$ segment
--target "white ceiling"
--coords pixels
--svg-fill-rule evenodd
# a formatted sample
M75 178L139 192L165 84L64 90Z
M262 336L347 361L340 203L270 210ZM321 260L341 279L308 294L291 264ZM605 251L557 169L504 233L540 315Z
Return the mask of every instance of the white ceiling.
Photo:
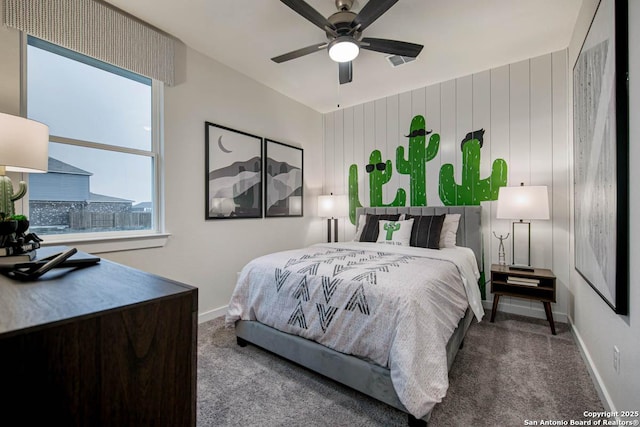
M401 0L364 31L364 37L384 38L423 44L424 48L416 61L396 68L391 67L384 54L363 50L353 63L353 82L343 85L338 84L338 67L324 50L280 64L273 63L269 58L326 40L324 32L279 1L263 0L222 1L218 0L107 0L108 2L173 35L194 49L261 83L322 113L376 99L566 48L569 42L582 0ZM326 17L337 11L333 0L306 0L310 5ZM352 11L358 12L368 0L356 0Z

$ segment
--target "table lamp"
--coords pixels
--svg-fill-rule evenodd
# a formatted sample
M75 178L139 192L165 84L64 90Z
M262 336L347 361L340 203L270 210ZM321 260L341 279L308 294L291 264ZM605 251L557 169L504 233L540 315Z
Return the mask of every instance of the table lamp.
M509 266L510 269L519 270L532 271L530 255L531 247L530 239L531 233L531 223L523 220L549 220L549 212L548 191L546 186L525 186L522 182L520 186L508 187L501 187L499 191L496 217L499 219L515 219L520 220L512 222L512 265ZM521 227L526 227L527 243L527 264L516 264L515 259L515 254L516 226Z
M46 173L48 168L48 157L49 127L39 122L10 114L0 113L0 212L7 218L15 214L14 202L26 195L27 187L25 181L20 181L18 191L14 193L14 188L11 179L6 176L6 172Z
M338 226L337 222L339 217L344 217L347 213L347 199L346 195L334 195L332 193L329 195L322 195L318 196L318 216L327 218L327 228L328 232L327 237L327 242L332 242L331 236L332 234L332 224L333 222L334 241L338 242Z

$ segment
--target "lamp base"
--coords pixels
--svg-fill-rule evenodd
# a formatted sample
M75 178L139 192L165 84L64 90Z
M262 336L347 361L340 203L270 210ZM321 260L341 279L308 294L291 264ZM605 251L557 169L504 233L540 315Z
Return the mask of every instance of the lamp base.
M526 271L533 272L535 269L532 267L528 265L525 265L513 264L508 266L508 268L511 270Z
M327 221L327 242L329 243L334 242L338 242L338 219L336 218L328 218ZM332 228L333 228L334 240L332 242Z

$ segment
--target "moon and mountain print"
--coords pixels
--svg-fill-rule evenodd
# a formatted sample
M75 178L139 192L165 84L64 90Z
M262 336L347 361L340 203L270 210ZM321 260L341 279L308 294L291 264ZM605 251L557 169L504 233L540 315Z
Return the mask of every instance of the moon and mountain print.
M206 187L207 204L206 209L206 219L231 218L258 218L262 216L262 138L206 122L206 168L207 172Z
M265 191L266 201L265 213L266 217L281 216L302 216L303 174L302 168L303 164L303 149L266 139Z

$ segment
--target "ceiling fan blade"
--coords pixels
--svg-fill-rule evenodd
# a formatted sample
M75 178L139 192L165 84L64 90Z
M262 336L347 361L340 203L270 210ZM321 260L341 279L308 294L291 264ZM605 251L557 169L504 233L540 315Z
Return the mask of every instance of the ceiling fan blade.
M370 0L362 9L354 19L351 24L351 28L358 28L358 31L362 31L370 25L394 5L399 1L397 0Z
M350 62L343 62L339 63L339 80L340 84L344 84L349 83L352 81L352 61L348 61Z
M309 46L289 52L285 54L275 57L271 58L271 60L277 63L280 63L294 59L319 51L327 46L327 43L320 43L313 45Z
M328 30L335 35L337 35L336 31L336 27L332 24L323 16L303 0L281 0L281 2L306 19L317 26L324 31Z
M406 42L385 39L371 38L363 38L360 44L360 48L390 54L411 57L417 57L423 48L423 45Z

